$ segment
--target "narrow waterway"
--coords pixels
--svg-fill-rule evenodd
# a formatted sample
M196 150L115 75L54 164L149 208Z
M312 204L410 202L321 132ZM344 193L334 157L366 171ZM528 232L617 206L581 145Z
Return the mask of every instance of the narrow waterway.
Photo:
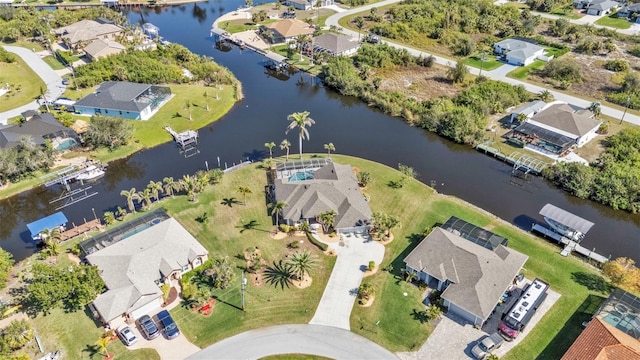
M640 262L640 216L612 210L594 203L569 196L538 178L525 182L512 183L510 175L512 168L466 146L459 145L406 125L402 120L382 114L354 99L343 97L321 86L313 84L309 76L298 73L285 80L269 76L261 65L263 59L254 53L233 48L226 52L215 49L213 41L208 38L210 25L221 12L227 12L238 7L238 1L224 1L210 0L209 2L128 14L131 22L149 21L159 27L161 34L166 40L183 44L196 53L210 56L232 70L243 84L244 100L240 102L221 120L200 131L200 154L185 159L172 144L166 144L111 164L105 177L93 187L99 194L62 210L72 222L79 223L93 218L93 208L99 218L103 212L126 204L119 191L132 188L143 189L150 180L158 181L167 176L177 178L205 167L205 160L211 168L217 166L218 156L222 167L248 159L256 160L266 155L265 142L279 142L286 137L293 143L292 154L297 152L297 140L293 134L285 135L286 117L293 112L308 110L317 124L309 128L311 140L304 143L304 152L324 152L323 144L333 142L337 152L369 159L395 167L400 163L415 167L422 181L429 184L434 180L437 191L457 196L525 229L529 229L532 219L541 220L538 211L548 202L595 222L594 226L582 244L605 255L628 256ZM17 259L23 259L34 251L35 247L29 237L25 224L54 212L56 206L48 203L61 190L39 188L0 202L0 246L14 254ZM274 155L282 152L274 147Z

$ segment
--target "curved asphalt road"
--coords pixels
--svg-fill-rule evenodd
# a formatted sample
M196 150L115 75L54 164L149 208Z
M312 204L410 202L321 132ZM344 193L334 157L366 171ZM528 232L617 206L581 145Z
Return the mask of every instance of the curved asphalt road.
M380 346L364 338L349 331L333 327L317 325L298 325L282 325L253 330L225 339L187 358L189 360L232 359L255 359L271 355L293 353L316 355L336 359L389 360L398 358L392 353Z
M44 82L47 88L45 95L47 100L52 101L56 99L64 93L65 87L62 83L62 78L46 63L41 59L39 55L28 49L14 46L3 46L5 50L15 54L22 58L25 62ZM23 112L29 110L37 110L40 106L36 100L29 103L5 112L0 113L0 124L6 125L8 119L19 115Z
M520 85L524 86L526 90L532 93L537 94L544 90L549 90L557 100L578 106L583 108L587 108L591 105L591 101L586 100L522 81L507 77L505 71L510 66L506 64L492 71L483 71L483 75L492 79L505 82L514 85ZM353 37L358 37L358 32L344 28L337 23L343 17L367 11L374 7L378 8L399 2L402 0L386 0L379 2L359 7L335 14L327 18L326 23L326 27L335 26L343 30L342 32ZM621 119L623 115L623 111L605 106L601 106L601 113L617 119ZM429 55L428 53L405 46L386 41L388 45L398 48L405 49L414 56ZM455 66L456 60L433 55L436 59L436 63L451 67ZM640 116L628 113L624 116L624 120L635 125L640 125ZM468 66L471 74L479 75L479 69Z

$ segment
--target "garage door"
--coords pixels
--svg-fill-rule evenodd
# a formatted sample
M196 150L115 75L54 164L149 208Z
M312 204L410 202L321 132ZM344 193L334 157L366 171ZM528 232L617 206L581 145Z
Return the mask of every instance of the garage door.
M149 314L150 316L154 315L154 312L161 308L162 302L162 297L158 297L149 303L136 310L134 310L131 314L133 319L137 319L146 314Z

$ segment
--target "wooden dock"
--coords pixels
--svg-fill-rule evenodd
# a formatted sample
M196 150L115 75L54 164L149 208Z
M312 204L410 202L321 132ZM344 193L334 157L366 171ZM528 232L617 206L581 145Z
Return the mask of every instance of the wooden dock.
M93 230L100 230L102 227L101 221L99 219L95 219L87 222L86 218L84 223L76 226L74 223L72 228L61 233L61 241L65 241L73 238Z
M515 151L509 154L502 153L500 149L491 146L494 141L490 140L479 144L474 147L479 151L481 151L509 164L513 165L513 171L521 171L525 173L532 173L538 176L549 164L541 160L536 159L521 152Z
M602 264L610 260L610 257L606 257L602 255L595 252L595 248L592 250L586 248L582 246L578 243L558 234L551 230L537 223L532 226L532 232L536 232L553 239L564 246L560 253L563 256L567 256L574 252L579 254L585 257L596 261Z

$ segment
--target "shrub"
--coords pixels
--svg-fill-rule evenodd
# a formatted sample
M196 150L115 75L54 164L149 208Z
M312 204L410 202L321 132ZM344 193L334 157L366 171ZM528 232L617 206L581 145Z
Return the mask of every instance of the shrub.
M630 70L630 67L627 61L620 59L613 59L615 60L610 60L605 63L604 68L611 71L620 72L624 72Z
M0 47L0 62L8 63L12 63L16 61L16 59L15 55L9 52L2 47Z
M373 271L373 270L375 267L375 261L369 261L368 265L368 269L369 271Z
M289 249L290 248L295 249L299 248L300 245L298 241L294 241L288 244Z
M631 48L630 47L629 52L630 54L637 57L640 57L640 46L635 46Z
M283 233L288 233L290 230L290 226L286 224L280 224L279 227L280 231L285 232Z
M579 83L583 80L581 72L581 68L575 61L567 59L554 59L547 64L544 68L539 71L540 75L544 77L551 78L558 81L562 82Z
M317 240L315 238L312 234L308 233L307 232L307 237L309 241L323 251L325 251L328 249L328 245Z

